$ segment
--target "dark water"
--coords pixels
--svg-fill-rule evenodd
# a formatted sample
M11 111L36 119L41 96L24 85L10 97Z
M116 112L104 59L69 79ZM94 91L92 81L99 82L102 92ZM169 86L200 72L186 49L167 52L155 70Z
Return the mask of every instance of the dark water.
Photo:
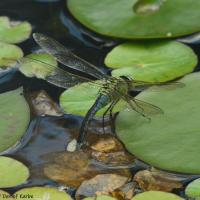
M37 32L44 33L54 38L70 48L74 52L81 57L99 67L105 70L108 74L110 70L103 66L103 59L112 46L121 41L115 41L108 38L102 37L89 31L76 22L66 9L66 4L65 0L55 1L35 0L0 0L0 16L5 15L14 20L23 20L28 21L32 24L33 32ZM67 142L71 140L77 132L80 126L82 119L81 117L70 115L66 115L63 117L37 117L32 119L25 138L23 142L23 146L15 152L7 155L17 158L29 166L38 168L45 161L41 159L42 155L50 153L65 151ZM41 80L31 79L32 80L26 78L16 70L12 70L1 75L0 80L0 92L3 92L17 88L20 86L24 87L25 92L35 91L43 89L47 91L50 96L57 102L59 95L63 90L55 87ZM35 185L43 185L48 184L58 186L58 184L48 179L31 176L28 183L21 187ZM31 37L30 39L20 44L21 47L24 51L25 55L35 51L38 47ZM200 49L199 45L192 45L192 47L199 57L200 55ZM13 192L19 188L12 188L7 191ZM195 70L195 71L199 71L199 65Z

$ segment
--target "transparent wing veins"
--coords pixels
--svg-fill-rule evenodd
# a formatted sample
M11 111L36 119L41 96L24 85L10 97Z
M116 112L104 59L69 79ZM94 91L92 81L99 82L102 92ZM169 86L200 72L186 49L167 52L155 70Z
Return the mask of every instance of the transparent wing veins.
M163 114L164 113L162 109L154 105L140 100L133 97L129 95L126 95L126 99L130 107L134 110L140 114L145 117L148 116L159 114Z
M41 48L42 48L48 53L54 56L59 62L68 67L74 69L88 74L98 79L101 79L105 77L107 75L104 73L99 69L95 66L88 62L82 59L76 55L74 54L68 49L59 43L55 40L54 39L42 34L38 33L34 33L33 35L34 39L38 44Z

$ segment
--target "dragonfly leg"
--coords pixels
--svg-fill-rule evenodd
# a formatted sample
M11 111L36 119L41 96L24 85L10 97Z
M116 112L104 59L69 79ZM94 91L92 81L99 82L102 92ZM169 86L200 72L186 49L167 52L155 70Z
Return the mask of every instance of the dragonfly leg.
M113 101L111 104L103 114L103 116L101 117L103 117L102 121L102 125L104 134L105 134L105 117L108 112L112 109L113 103Z
M111 127L112 134L113 132L115 136L115 124L114 123L115 117L113 117L113 110L115 106L118 102L120 99L116 99L113 103L111 108L110 111Z
M103 113L102 120L103 133L105 134L105 117L108 112L110 108L110 105L109 108Z
M116 105L119 100L118 98L116 101L115 99L104 113L103 116L103 130L105 135L105 128L104 130L105 125L105 121L104 120L105 116L109 111L109 116L111 124L111 129L113 133L115 132L114 128L113 117L113 109L115 105Z
M110 110L110 113L109 113L111 121L111 130L114 135L115 133L115 124L114 123L115 117L113 117L113 111L114 105L116 105L115 103Z

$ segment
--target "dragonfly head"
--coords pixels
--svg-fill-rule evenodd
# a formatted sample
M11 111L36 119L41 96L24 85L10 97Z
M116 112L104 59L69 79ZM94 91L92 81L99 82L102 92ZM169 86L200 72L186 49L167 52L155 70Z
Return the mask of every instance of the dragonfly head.
M131 89L132 87L133 79L131 77L127 76L120 76L120 77L127 85L128 89Z
M132 81L132 78L128 76L120 76L120 78L121 78L128 81Z

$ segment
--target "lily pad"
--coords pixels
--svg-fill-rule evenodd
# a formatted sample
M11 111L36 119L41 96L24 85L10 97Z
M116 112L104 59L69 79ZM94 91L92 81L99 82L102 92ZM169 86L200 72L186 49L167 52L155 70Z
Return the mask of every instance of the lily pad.
M112 75L115 76L128 76L136 80L146 81L154 83L159 82L163 82L171 80L184 75L192 71L197 64L197 57L191 48L181 43L172 41L163 41L161 42L145 42L136 43L138 42L130 43L125 43L120 45L116 47L106 56L105 60L105 64L109 67L113 68Z
M11 21L10 20L8 17L4 16L3 16L1 17L0 18L0 40L1 42L12 43L19 43L29 38L31 33L32 29L31 25L27 22Z
M197 180L192 181L186 188L185 192L188 197L192 198L196 198L200 199L200 179L195 179Z
M180 82L184 83L186 87L168 91L162 88L157 92L151 90L140 93L136 98L158 106L164 111L164 114L152 116L150 121L133 111L122 111L119 115L116 122L116 131L118 136L123 142L128 150L137 157L147 163L159 168L171 171L185 173L196 174L200 174L200 159L199 155L200 149L199 143L200 137L200 126L199 122L200 108L199 103L200 95L199 91L200 85L200 73L193 73L180 80Z
M17 199L30 200L30 199L35 200L40 200L38 199L45 200L64 200L72 200L72 199L68 194L63 191L60 191L55 188L45 187L31 187L33 188L28 188L22 189L16 192L14 195L17 196Z
M25 165L24 165L20 162L14 159L2 156L0 156L0 175L1 179L0 184L0 188L4 188L13 187L19 185L23 183L28 179L29 175L29 171Z
M46 79L44 78L53 72L53 71L57 66L57 62L54 57L48 54L44 53L39 53L41 54L30 54L19 61L21 62L19 69L25 76L30 77L35 77L41 79Z
M121 38L137 39L144 38L160 38L175 37L189 34L200 31L200 25L198 21L200 17L200 2L193 0L176 0L176 5L173 1L157 0L153 0L149 1L145 0L101 0L103 1L95 0L68 0L67 3L70 11L74 17L87 27L92 30L103 35Z
M9 66L14 66L17 60L23 57L23 52L18 46L14 45L1 42L0 43L0 67L2 68L11 67Z
M6 200L4 199L10 200L14 200L14 198L8 193L2 190L0 190L0 200Z
M0 94L0 146L0 152L4 151L10 147L16 144L21 138L25 132L29 122L30 117L28 104L26 102L24 98L21 94L22 92L22 88L19 88L19 89Z
M96 81L95 83L89 82L91 83L86 83L80 84L70 88L61 94L60 99L60 103L65 112L83 116L85 116L85 115L89 109L93 104L97 98L99 93L99 89L100 89L103 83L102 81ZM119 103L114 106L113 112L117 112L125 108L126 106L126 102L122 101L119 102ZM100 110L97 114L97 116L99 116L103 115L106 110L109 106L109 105Z
M184 200L184 199L174 194L165 192L157 191L148 191L137 195L133 198L131 199L134 200Z

